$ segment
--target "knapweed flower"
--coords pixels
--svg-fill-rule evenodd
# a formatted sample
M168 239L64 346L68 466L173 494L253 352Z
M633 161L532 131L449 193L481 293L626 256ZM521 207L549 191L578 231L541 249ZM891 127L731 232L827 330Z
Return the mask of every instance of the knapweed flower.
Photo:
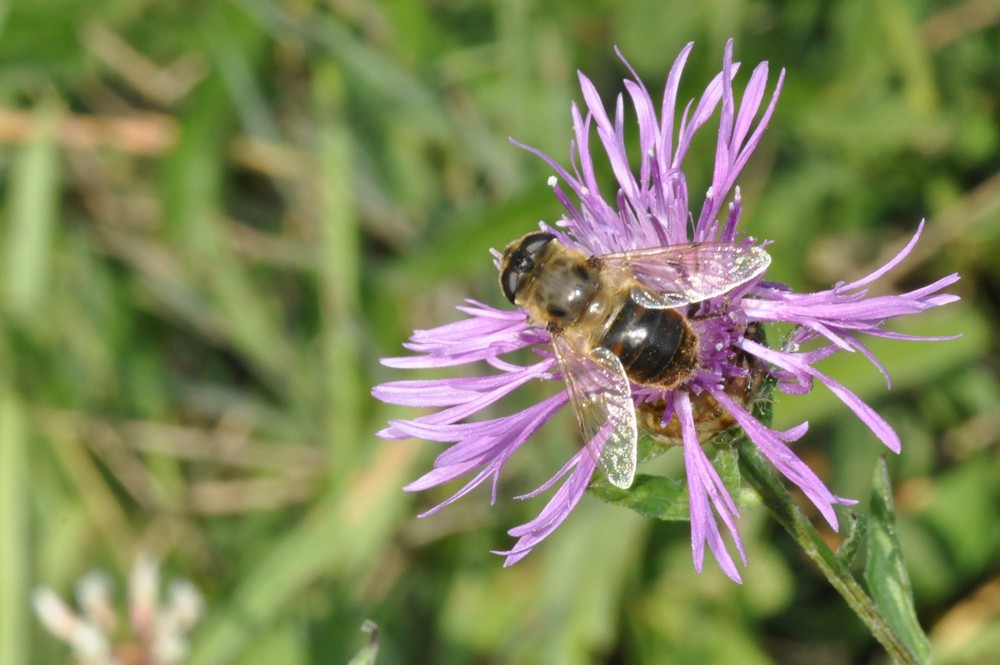
M119 629L119 618L111 598L111 581L101 572L88 573L77 583L76 594L81 614L76 614L52 589L44 588L35 591L33 598L35 611L43 625L55 636L70 645L76 663L80 665L128 665L132 663L147 663L151 665L178 665L186 658L188 650L186 634L200 618L203 604L199 591L189 581L177 580L170 585L167 603L161 607L159 600L159 565L149 553L142 553L136 558L129 585L128 631Z
M706 543L726 575L739 582L740 575L719 527L724 526L745 566L747 558L735 523L739 515L736 504L702 448L703 430L699 422L705 403L726 414L786 478L800 488L834 530L838 527L834 505L854 502L834 495L788 445L803 436L808 424L777 432L755 418L746 391L768 374L781 391L792 394L809 392L817 380L835 393L889 449L899 452L900 440L889 424L850 390L816 368L816 362L840 351L863 353L885 374L884 368L861 341L860 334L899 339L917 339L881 329L886 320L953 302L957 297L940 292L959 278L953 274L921 289L900 295L869 297L865 287L906 258L919 237L920 231L892 261L865 278L815 293L800 293L758 275L727 293L688 308L689 321L699 339L695 369L669 391L632 383L630 393L641 422L662 434L674 432L682 443L689 497L693 555L696 569L701 571ZM669 71L659 112L649 92L634 73L623 83L638 122L637 173L626 150L624 97L619 95L610 118L591 80L579 74L586 112L572 106L574 135L571 170L536 149L521 145L541 158L555 171L548 183L567 212L553 227L542 223L541 228L565 246L596 256L690 243L760 244L736 231L742 208L736 180L762 136L776 104L784 76L783 70L765 105L768 63L760 63L753 71L738 103L732 85L738 69L728 42L721 69L697 102L688 102L678 120L676 106L679 79L693 44L686 45ZM416 331L405 347L417 355L382 360L394 368L444 368L484 362L496 371L486 376L390 382L374 387L373 395L384 402L438 410L412 419L392 421L378 434L385 439L421 438L451 445L438 456L432 470L406 487L408 491L424 490L467 476L472 476L453 496L423 515L432 515L490 478L496 500L498 477L506 461L570 400L565 389L525 410L499 418L476 419L475 415L529 381L562 381L551 347L551 330L532 322L523 310L500 310L472 300L458 308L467 318L429 330ZM590 483L596 467L595 457L582 446L550 480L522 498L533 497L562 482L537 518L508 532L518 540L505 554L505 566L519 561L568 517ZM694 135L721 108L712 180L696 217L690 210L683 163ZM605 198L595 176L591 139L594 132L617 180L614 198ZM755 332L765 323L793 323L793 330L777 349L767 346ZM522 349L536 350L539 360L529 365L516 365L504 356Z

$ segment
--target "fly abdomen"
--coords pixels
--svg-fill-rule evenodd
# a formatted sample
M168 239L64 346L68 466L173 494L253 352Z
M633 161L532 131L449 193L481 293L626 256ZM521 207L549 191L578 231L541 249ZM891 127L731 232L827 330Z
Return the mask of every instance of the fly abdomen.
M629 379L634 383L668 389L673 388L693 372L697 364L698 338L685 317L675 309L651 309L637 304L631 294L608 327L599 345L609 350L619 358Z

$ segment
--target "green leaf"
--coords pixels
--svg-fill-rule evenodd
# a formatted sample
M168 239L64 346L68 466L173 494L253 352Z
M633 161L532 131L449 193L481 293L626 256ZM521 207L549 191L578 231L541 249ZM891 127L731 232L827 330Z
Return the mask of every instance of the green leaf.
M844 540L836 552L838 558L842 560L846 565L850 565L857 553L860 546L865 540L868 529L868 522L865 516L860 515L854 511L847 511L847 529Z
M639 473L630 489L624 490L611 485L602 479L592 483L589 489L595 496L608 503L631 509L644 516L669 521L690 521L690 508L686 480L671 479ZM712 459L713 464L738 506L743 507L754 501L753 492L742 489L738 462L738 455L736 449L729 445L720 445Z
M664 437L647 433L640 430L640 435L638 443L637 459L639 464L649 461L672 449L677 448L681 445L680 439L668 439Z
M30 545L29 507L28 452L29 446L27 425L24 411L19 400L11 394L0 395L0 540L6 544L0 551L0 662L8 663L29 662L29 647L30 623L25 609L28 605L32 552Z
M721 445L712 459L713 465L718 472L726 488L732 491L740 488L741 477L738 465L738 453L735 447L731 445Z
M631 488L624 490L613 486L602 480L591 485L590 490L595 496L608 503L631 509L644 516L669 521L690 521L690 510L686 486L687 482L644 474L638 474Z
M46 305L48 286L52 272L52 247L59 215L58 202L62 171L56 139L63 110L56 98L47 97L38 105L30 132L30 139L14 161L11 172L4 239L3 258L4 271L3 297L12 312L20 314L37 311Z
M760 500L757 492L743 486L742 477L739 466L739 454L736 444L741 440L747 439L746 435L740 430L736 430L737 434L726 439L724 443L716 443L717 451L712 460L712 464L717 471L724 485L733 499L738 509L742 510L760 505Z
M870 509L868 551L865 568L865 579L876 605L894 631L920 662L929 662L931 653L929 641L919 624L914 607L910 582L903 560L895 530L895 522L890 483L884 456L877 465L873 483Z

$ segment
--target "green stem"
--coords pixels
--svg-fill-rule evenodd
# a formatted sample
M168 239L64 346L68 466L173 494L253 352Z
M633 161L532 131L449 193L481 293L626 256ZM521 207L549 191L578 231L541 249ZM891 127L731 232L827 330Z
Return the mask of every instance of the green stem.
M760 495L764 503L812 561L816 564L830 583L871 631L873 635L886 650L894 662L903 665L920 665L920 663L896 634L868 595L851 573L847 564L830 549L804 514L793 502L790 495L773 470L770 464L753 444L744 439L738 444L741 474Z

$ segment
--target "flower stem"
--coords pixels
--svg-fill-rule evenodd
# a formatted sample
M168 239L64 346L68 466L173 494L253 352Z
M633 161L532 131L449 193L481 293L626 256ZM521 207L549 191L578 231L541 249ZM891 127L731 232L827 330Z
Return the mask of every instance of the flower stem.
M851 573L847 562L839 557L831 550L811 523L794 502L768 462L753 444L744 439L738 443L741 474L759 494L764 504L809 557L886 650L894 663L905 665L920 665L920 661L915 657L891 627L874 602Z

